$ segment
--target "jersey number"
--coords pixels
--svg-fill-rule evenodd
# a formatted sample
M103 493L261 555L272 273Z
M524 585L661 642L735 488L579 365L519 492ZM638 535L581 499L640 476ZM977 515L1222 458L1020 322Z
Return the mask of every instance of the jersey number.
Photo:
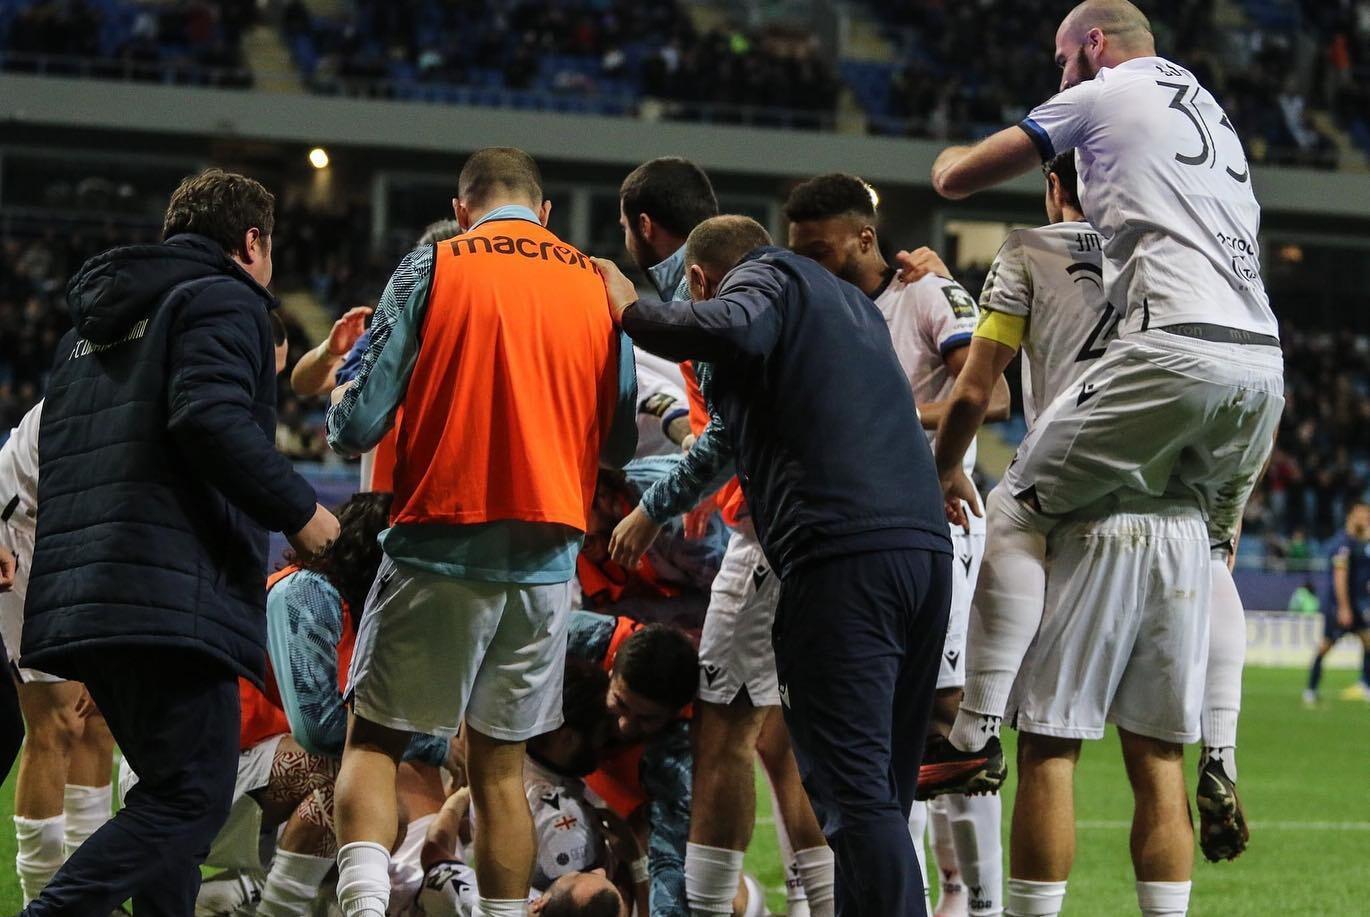
M1184 114L1194 127L1199 136L1202 146L1200 152L1193 155L1175 153L1175 159L1184 165L1199 166L1208 163L1211 167L1216 164L1216 153L1211 132L1202 115L1194 105L1192 100L1185 100L1189 90L1193 87L1196 100L1199 90L1198 86L1157 80L1156 85L1176 91L1168 107ZM1237 172L1226 166L1224 171L1234 180L1242 184L1249 180L1249 167L1243 162L1243 171ZM1237 136L1236 130L1224 113L1219 124ZM1214 162L1209 163L1211 154Z
M1077 356L1075 362L1085 362L1097 359L1103 356L1109 339L1115 336L1122 316L1111 305L1106 303L1100 318L1083 347Z

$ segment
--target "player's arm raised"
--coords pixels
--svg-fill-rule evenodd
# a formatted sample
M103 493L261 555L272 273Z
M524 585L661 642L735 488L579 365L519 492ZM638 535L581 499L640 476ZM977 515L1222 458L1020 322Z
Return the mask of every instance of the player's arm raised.
M932 181L935 191L945 198L957 200L998 185L1030 171L1040 165L1041 155L1038 148L1023 128L1016 126L1004 129L973 146L954 146L946 149L936 158L932 171Z

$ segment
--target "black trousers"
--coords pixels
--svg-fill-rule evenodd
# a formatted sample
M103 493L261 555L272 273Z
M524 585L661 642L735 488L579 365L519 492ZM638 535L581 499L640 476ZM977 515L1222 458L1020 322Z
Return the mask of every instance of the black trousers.
M103 714L118 745L140 779L120 811L81 846L24 914L28 917L106 917L131 897L135 913L148 917L191 917L200 883L200 867L231 806L238 759L240 710L237 677L227 668L198 653L167 648L104 648L74 656L72 669Z
M871 552L816 561L791 572L783 581L773 636L784 713L803 781L836 862L836 905L838 917L927 917L916 850L907 827L929 722L951 599L951 555L912 549Z

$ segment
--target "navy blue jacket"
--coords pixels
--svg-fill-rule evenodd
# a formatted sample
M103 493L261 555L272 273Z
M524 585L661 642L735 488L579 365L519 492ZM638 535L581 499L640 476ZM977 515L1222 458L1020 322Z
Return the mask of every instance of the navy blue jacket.
M759 538L770 562L783 576L799 565L820 558L888 548L914 547L950 553L948 528L931 452L914 413L912 390L894 352L887 325L874 303L855 287L839 279L812 260L773 246L754 250L725 276L715 299L697 302L636 302L625 311L621 325L636 344L667 359L712 361L714 403L733 442L739 477Z
M21 662L54 674L73 676L72 655L124 646L161 646L204 654L259 682L264 670L267 530L298 531L316 509L313 490L274 448L276 375L268 313L276 301L213 242L201 236L180 235L162 244L119 247L88 260L68 286L74 328L59 343L40 425L37 537L27 595Z

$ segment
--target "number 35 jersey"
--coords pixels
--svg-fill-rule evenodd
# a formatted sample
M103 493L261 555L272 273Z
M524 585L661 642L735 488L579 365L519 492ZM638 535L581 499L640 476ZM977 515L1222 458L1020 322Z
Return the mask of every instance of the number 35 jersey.
M1066 90L1034 109L1021 124L1045 159L1075 148L1084 214L1103 236L1108 299L1123 312L1121 333L1186 323L1208 323L1275 336L1278 328L1261 278L1257 238L1260 214L1238 131L1212 96L1189 71L1157 56L1130 60Z
M1005 240L990 269L983 288L980 303L982 327L999 324L1001 331L984 335L1023 351L1023 399L1027 424L1031 429L1039 412L1076 381L1103 354L1108 341L1116 336L1121 315L1109 304L1104 291L1102 240L1093 227L1086 222L1066 222L1037 228L1014 230ZM1000 321L999 316L1011 317L1010 321Z

